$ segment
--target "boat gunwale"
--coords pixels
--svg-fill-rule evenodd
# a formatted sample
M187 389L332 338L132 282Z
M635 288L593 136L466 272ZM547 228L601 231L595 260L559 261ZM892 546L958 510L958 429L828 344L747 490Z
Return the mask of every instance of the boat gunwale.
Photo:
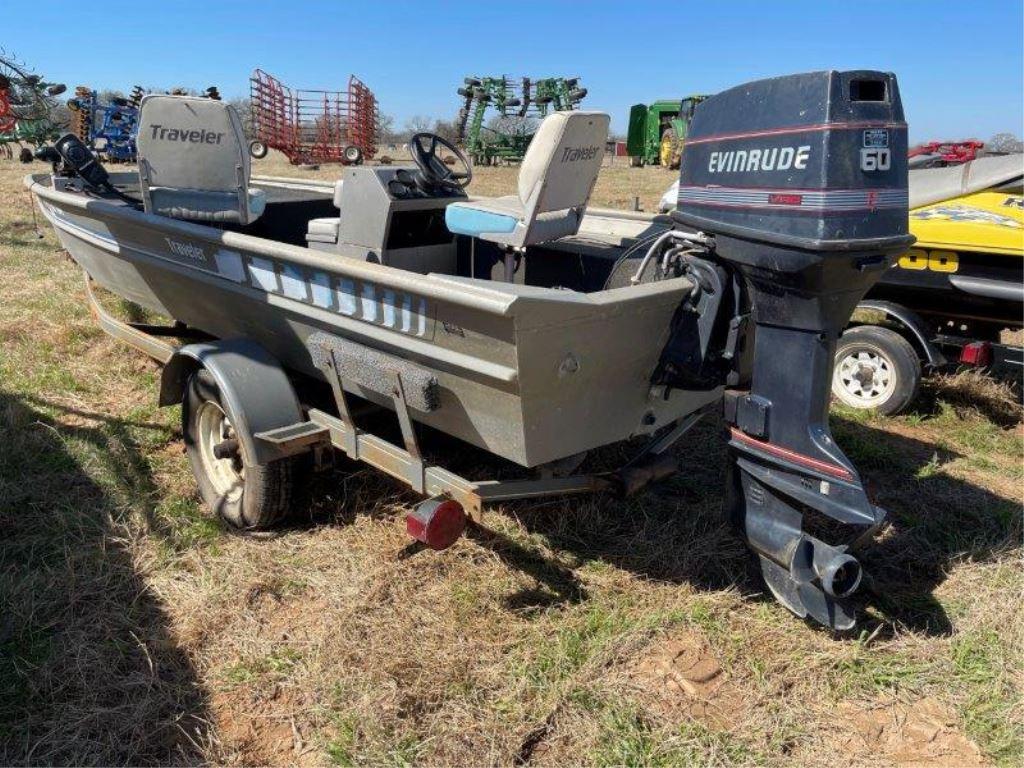
M36 178L39 174L27 174L24 180L25 186L37 197L60 207L77 209L85 214L92 213L108 218L119 219L144 227L220 243L226 247L259 255L286 260L309 268L385 285L417 295L461 305L501 316L509 316L518 295L471 284L460 286L461 292L454 291L451 286L435 282L432 275L415 274L394 267L349 259L342 261L314 250L242 233L221 230L195 223L157 216L97 198L88 198L76 193L64 192L43 184Z
M381 264L339 258L335 255L242 233L228 231L148 213L103 199L86 197L80 193L63 192L41 182L48 174L26 174L23 181L31 193L55 205L122 219L137 225L220 243L227 247L274 258L288 260L305 267L376 283L424 297L504 317L511 317L518 302L541 302L596 310L643 301L652 296L679 291L688 280L684 277L587 293L572 290L513 284L482 285L470 278L440 273L419 274ZM593 209L597 216L625 214L622 218L633 221L638 215L609 209ZM647 220L643 213L638 217Z

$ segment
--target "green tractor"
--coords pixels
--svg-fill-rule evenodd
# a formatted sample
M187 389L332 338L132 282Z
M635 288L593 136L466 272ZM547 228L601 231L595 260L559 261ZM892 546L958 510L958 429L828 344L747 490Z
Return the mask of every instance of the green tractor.
M638 104L631 107L627 140L627 149L631 166L654 165L675 169L679 168L683 145L695 110L698 104L706 99L708 95L692 95L681 100L661 100L648 104Z

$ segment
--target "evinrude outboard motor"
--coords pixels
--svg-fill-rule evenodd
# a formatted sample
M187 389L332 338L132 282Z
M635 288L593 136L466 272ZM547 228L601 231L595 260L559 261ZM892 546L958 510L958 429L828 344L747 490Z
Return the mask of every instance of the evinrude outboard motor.
M683 154L677 210L672 215L679 225L714 237L713 258L742 279L750 318L736 314L731 330L748 318L752 327L741 329L747 354L728 355L735 362L724 401L730 433L729 508L760 559L765 580L778 599L797 614L841 630L854 625L853 611L843 602L859 585L862 568L847 549L882 523L885 513L869 500L856 469L830 436L828 410L835 345L858 301L914 238L908 235L907 133L895 75L870 71L826 71L763 80L733 88L703 102L695 112Z

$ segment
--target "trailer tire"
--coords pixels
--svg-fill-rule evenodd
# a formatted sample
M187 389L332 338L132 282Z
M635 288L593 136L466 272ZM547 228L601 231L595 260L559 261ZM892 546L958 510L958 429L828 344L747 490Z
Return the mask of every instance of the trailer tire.
M352 165L358 165L362 164L363 158L363 152L357 145L348 145L343 149L343 154L345 162Z
M207 370L199 368L189 377L182 403L182 427L187 455L198 485L202 499L209 508L232 527L251 530L266 529L281 521L290 511L298 473L300 457L289 457L258 466L247 456L243 441L234 439L234 456L222 459L214 455L214 443L229 443L234 438L233 425L240 422L223 400L217 382Z
M258 140L254 140L249 143L249 151L251 156L256 159L263 159L268 153L268 146L263 142Z
M634 168L638 168L643 166L643 158L640 156L629 156L629 166Z
M850 327L840 338L836 348L832 384L832 395L842 403L857 409L873 409L884 415L894 415L906 409L916 397L921 379L921 362L915 349L903 336L888 328L869 325Z

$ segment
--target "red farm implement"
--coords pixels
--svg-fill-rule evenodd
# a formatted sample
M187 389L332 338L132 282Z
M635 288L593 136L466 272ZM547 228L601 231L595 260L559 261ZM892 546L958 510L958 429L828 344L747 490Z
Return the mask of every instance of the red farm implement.
M359 164L375 155L379 116L376 99L372 92L354 76L350 76L347 91L294 90L270 75L256 68L251 78L251 104L254 138L250 143L250 153L257 158L264 157L270 148L277 149L287 156L291 164L332 162Z
M65 91L64 84L46 82L41 76L32 73L20 62L0 48L0 156L10 158L14 157L14 148L19 149L19 159L23 162L31 162L33 158L32 147L36 147L56 137L61 127L56 111L57 103L54 98Z
M936 167L962 164L976 159L980 150L984 148L984 143L976 140L966 140L951 142L934 141L912 147L908 152L909 164L911 168L928 167Z

